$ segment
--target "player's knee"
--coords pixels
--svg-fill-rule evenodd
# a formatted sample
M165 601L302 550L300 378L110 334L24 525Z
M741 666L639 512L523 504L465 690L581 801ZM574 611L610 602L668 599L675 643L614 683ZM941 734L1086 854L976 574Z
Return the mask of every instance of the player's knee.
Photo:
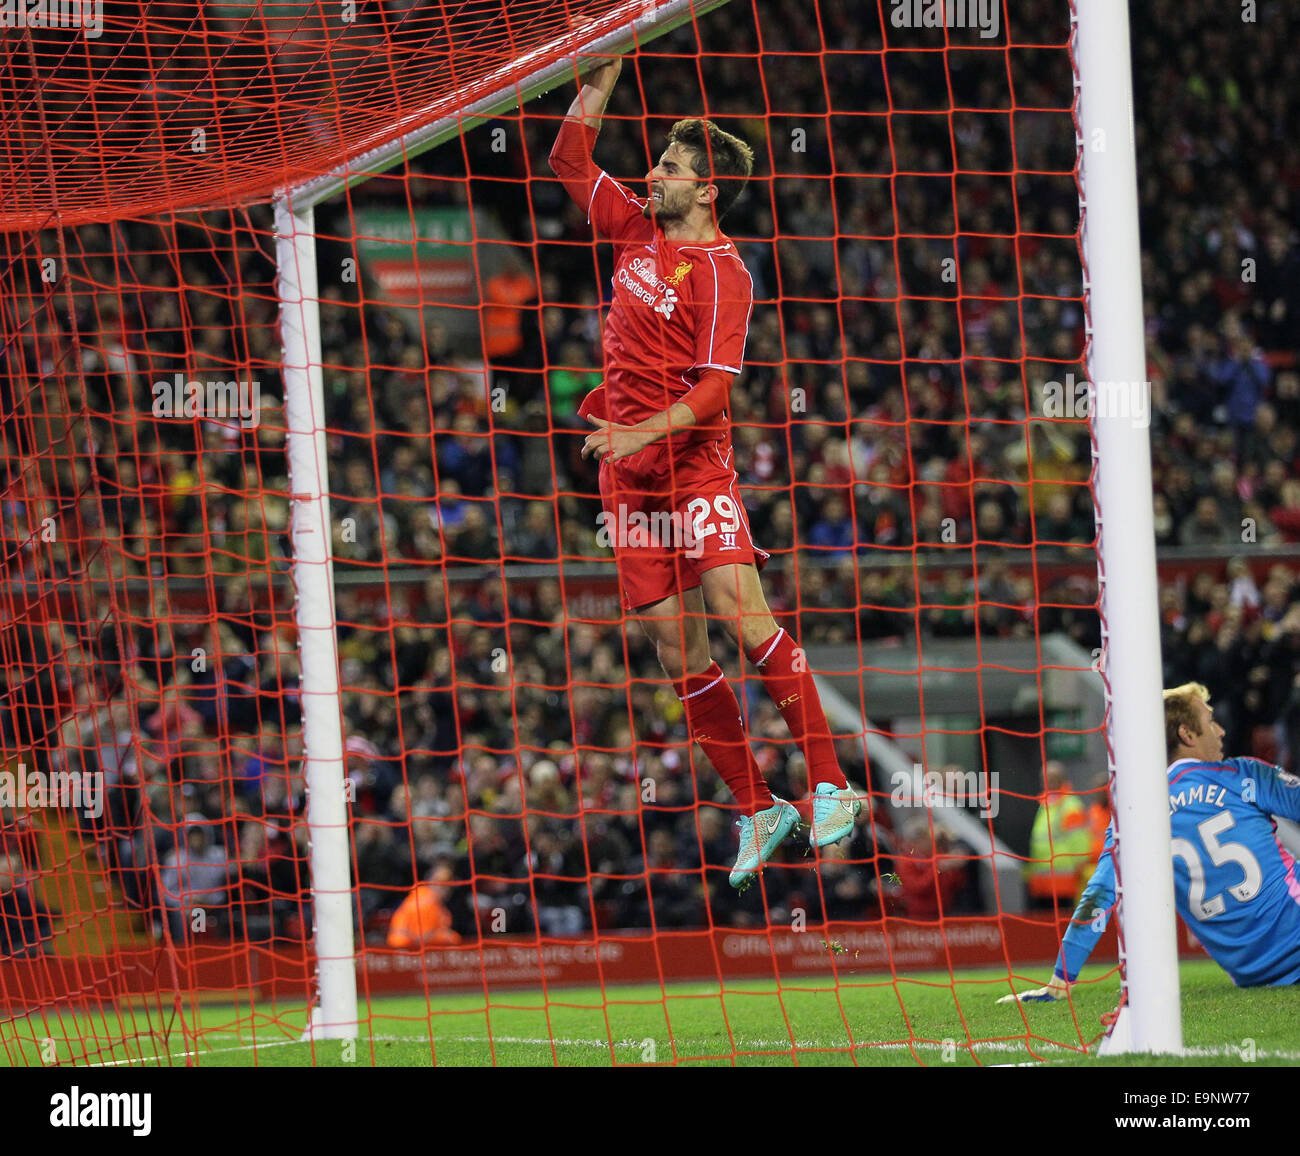
M667 677L673 680L681 680L685 674L685 654L679 646L670 646L660 643L657 648L658 659Z
M762 613L746 613L738 607L733 607L731 612L719 609L718 616L725 631L738 645L749 650L771 637L776 629L775 621L765 608Z
M740 622L738 642L747 650L751 650L772 638L778 629L774 618L766 610L761 614L743 616Z
M723 629L735 644L742 648L746 646L744 624L737 617L728 617L722 620Z
M672 680L679 681L689 674L699 673L708 668L712 660L707 638L701 643L688 643L684 648L678 645L666 646L661 643L658 648L658 657L665 674Z
M712 660L707 635L703 640L692 644L688 644L685 655L685 664L687 669L693 673L701 672L708 668Z

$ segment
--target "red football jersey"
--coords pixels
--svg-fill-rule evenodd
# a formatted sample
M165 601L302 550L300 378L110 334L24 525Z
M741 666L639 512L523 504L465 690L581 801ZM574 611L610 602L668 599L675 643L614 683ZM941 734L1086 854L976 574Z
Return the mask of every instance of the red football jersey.
M597 235L614 242L613 302L604 324L605 410L610 421L628 426L664 410L683 397L709 368L737 374L741 371L753 297L752 279L731 240L721 234L708 244L669 242L660 228L642 214L646 203L595 165L590 157L596 134L576 120L565 120L551 156L551 165L577 203L585 205ZM673 444L720 439L731 441L727 410L709 422L671 437ZM585 406L583 411L600 413L600 406Z

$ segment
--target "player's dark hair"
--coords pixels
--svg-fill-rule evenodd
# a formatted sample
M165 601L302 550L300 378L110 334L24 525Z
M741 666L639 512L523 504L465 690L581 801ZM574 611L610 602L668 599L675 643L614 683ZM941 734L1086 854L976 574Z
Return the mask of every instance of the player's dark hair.
M1163 692L1167 758L1171 761L1182 742L1178 731L1185 725L1195 736L1201 733L1200 720L1194 706L1195 700L1209 702L1209 691L1202 683L1187 683Z
M719 190L715 204L716 218L721 219L740 197L746 180L752 173L754 154L749 145L742 139L721 129L711 121L699 118L691 118L677 121L669 132L667 144L677 143L692 151L691 164L693 170L702 181L715 184Z

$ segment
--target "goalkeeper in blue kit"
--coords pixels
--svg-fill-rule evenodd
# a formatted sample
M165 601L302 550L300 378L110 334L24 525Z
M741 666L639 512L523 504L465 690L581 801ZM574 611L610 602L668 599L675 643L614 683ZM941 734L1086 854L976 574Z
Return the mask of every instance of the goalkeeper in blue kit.
M1300 779L1279 767L1249 757L1223 759L1223 728L1214 722L1206 687L1191 683L1163 692L1176 901L1177 912L1216 963L1226 971L1238 987L1300 983L1300 883L1294 858L1276 840L1273 814L1300 821ZM1103 852L1066 931L1051 982L1036 991L1003 997L1000 1002L1062 999L1088 958L1104 930L1115 901L1113 826L1107 830Z

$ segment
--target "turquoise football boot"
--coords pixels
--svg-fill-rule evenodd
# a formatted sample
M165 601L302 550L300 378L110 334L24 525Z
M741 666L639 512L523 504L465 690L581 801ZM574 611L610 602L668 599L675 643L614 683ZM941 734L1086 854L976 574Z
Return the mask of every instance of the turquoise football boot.
M811 846L819 848L836 843L852 833L855 820L861 809L861 800L851 786L838 790L832 784L824 782L818 785L812 799L812 819L809 837Z
M740 830L740 844L737 858L729 879L731 886L742 888L769 858L800 821L797 809L788 802L774 798L774 805L752 816L744 816L736 823Z

